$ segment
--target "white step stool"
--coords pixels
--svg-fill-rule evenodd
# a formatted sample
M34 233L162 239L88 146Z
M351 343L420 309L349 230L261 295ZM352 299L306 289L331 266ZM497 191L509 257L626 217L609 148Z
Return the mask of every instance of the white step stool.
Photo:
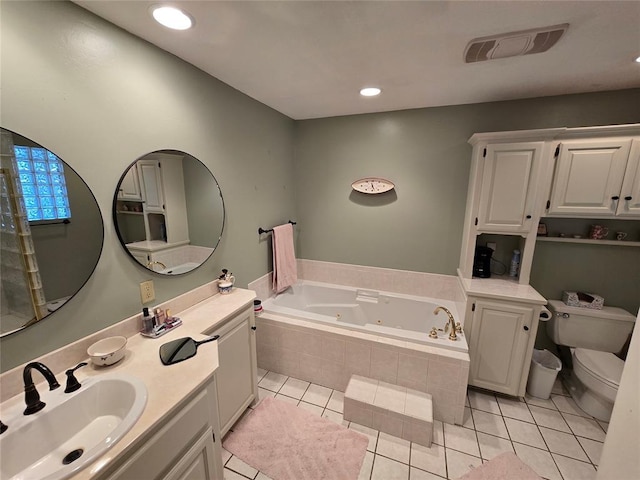
M433 434L433 408L431 395L426 393L368 378L352 374L344 395L344 410L343 419L354 422L427 447L431 446Z

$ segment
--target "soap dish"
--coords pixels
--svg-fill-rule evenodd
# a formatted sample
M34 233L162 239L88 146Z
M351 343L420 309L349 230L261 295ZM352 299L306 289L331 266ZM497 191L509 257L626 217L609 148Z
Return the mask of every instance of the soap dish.
M87 352L90 357L93 364L97 366L106 366L114 364L121 360L124 356L126 350L127 338L123 336L114 336L105 338L91 345L87 350Z
M162 336L180 326L182 322L179 318L173 317L173 320L168 321L163 324L164 328L156 332L155 331L149 332L140 331L140 334L145 337L152 338L158 338Z

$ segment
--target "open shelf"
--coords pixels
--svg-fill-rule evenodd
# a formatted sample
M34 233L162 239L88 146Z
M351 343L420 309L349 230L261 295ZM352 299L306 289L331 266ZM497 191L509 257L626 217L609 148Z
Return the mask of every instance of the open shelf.
M636 241L629 241L607 240L598 240L582 238L554 237L548 237L538 236L536 241L546 242L569 243L577 243L599 245L610 245L617 246L636 247L640 247L640 242Z

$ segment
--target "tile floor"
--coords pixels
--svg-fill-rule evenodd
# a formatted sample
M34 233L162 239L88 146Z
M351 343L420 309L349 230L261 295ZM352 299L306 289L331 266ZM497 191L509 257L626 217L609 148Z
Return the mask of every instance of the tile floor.
M369 444L359 480L427 480L456 479L471 469L505 451L513 451L542 477L551 480L585 480L594 479L608 424L596 420L582 411L557 380L550 399L542 400L527 396L520 400L468 389L464 426L456 426L434 421L434 443L430 449L342 419L344 393L280 374L259 369L259 397L274 396L369 436ZM269 480L267 476L246 464L223 449L223 455L225 480Z

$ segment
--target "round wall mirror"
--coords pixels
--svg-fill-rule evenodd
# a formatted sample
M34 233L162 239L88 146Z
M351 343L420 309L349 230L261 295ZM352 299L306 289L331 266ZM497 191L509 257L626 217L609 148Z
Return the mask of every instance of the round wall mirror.
M160 150L148 154L135 161L123 174L114 195L113 214L116 229L121 243L130 256L147 269L162 275L177 275L189 272L200 266L212 255L222 236L225 218L224 202L219 185L214 176L202 162L185 152L173 150Z
M19 331L45 318L61 308L80 290L94 272L102 250L104 235L103 221L97 201L86 183L70 166L48 149L23 136L5 129L0 129L1 141L0 208L0 268L1 272L0 337Z

